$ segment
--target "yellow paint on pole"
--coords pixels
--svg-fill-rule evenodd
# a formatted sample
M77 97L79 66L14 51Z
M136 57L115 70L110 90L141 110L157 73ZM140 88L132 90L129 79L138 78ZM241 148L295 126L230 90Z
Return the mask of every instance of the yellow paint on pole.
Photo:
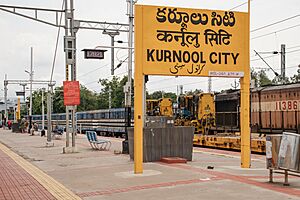
M251 139L250 134L250 74L246 73L245 72L245 77L241 79L241 106L240 113L241 141L241 167L244 168L250 168L251 164L251 152L250 143Z
M251 140L250 119L250 59L248 55L248 59L244 69L245 75L241 80L241 108L240 113L241 141L241 167L244 168L250 168L251 164L251 143L250 145ZM250 1L248 0L248 18L247 34L248 32L247 41L248 45L246 45L249 49L250 38ZM251 52L250 51L248 48L248 52Z
M143 133L144 113L143 109L144 97L144 76L142 72L142 51L135 51L135 62L134 85L134 140L134 171L136 174L143 173ZM142 15L142 7L136 7L135 10L136 17L135 18L135 41L142 41L142 26L143 20L140 16ZM140 49L142 44L139 42L135 42L135 49Z
M17 121L20 120L20 97L18 97L17 109L17 113L16 117Z

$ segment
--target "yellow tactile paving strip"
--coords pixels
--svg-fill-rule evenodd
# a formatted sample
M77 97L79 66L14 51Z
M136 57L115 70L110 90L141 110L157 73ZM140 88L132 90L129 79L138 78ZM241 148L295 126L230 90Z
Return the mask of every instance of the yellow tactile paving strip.
M32 176L44 187L56 198L58 199L69 200L77 200L81 199L80 197L76 195L60 183L48 175L46 174L38 168L27 161L18 155L2 144L0 142L0 149L5 153Z

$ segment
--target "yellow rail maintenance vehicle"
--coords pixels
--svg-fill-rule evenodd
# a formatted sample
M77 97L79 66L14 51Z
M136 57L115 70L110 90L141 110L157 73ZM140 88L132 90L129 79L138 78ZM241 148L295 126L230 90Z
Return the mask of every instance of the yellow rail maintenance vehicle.
M171 98L161 98L159 99L150 99L146 100L146 111L147 115L152 116L165 116L172 117L173 115L173 103Z
M176 112L173 112L173 104L171 98L163 98L156 100L150 99L146 100L147 106L147 114L154 116L166 116L170 117L175 116L175 126L194 126L195 128L193 143L196 147L197 146L226 149L231 150L240 150L241 146L240 134L239 129L225 130L219 126L217 122L221 120L217 117L224 116L217 113L215 102L215 95L211 93L202 93L195 95L182 95L178 97L178 108ZM252 134L251 143L251 151L257 153L265 153L265 139Z
M214 95L210 93L203 93L196 95L180 96L178 100L178 105L179 111L175 121L175 124L179 126L194 126L195 128L195 134L208 134L211 127L215 126L215 114Z
M146 114L149 116L158 116L159 114L159 100L155 99L147 99L146 102Z
M173 103L171 98L163 98L159 99L159 107L160 115L163 116L173 117Z
M216 109L215 104L214 95L210 93L202 93L197 95L181 96L180 95L178 103L179 113L175 121L175 125L184 126L195 126L195 132L193 142L194 145L198 146L216 148L226 149L231 150L240 150L241 145L240 134L239 132L223 132L223 129L218 129L216 122ZM265 153L265 142L264 138L255 137L252 133L251 148L252 152L261 153Z

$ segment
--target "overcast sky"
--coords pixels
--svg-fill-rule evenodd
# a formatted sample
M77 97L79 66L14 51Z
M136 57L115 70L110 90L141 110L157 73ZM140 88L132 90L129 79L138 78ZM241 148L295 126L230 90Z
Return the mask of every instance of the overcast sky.
M0 11L0 79L1 83L0 97L3 97L3 85L4 75L7 74L9 80L14 79L19 79L24 80L29 78L28 74L23 71L30 69L30 47L34 47L34 79L43 80L49 80L54 54L55 45L57 34L57 28L43 24L8 13ZM287 76L291 76L296 73L297 65L300 64L300 16L276 25L256 31L251 33L251 50L250 54L251 63L251 67L257 70L266 68L265 64L255 56L253 50L260 52L280 51L280 44L286 44L286 60ZM99 78L111 78L110 73L110 51L106 52L104 60L84 60L81 50L85 48L93 48L98 45L110 45L110 37L107 35L103 35L101 31L85 30L79 30L77 36L77 76L79 81L91 90L99 92L101 88L97 82ZM75 0L75 19L81 19L99 21L126 23L128 22L126 0L111 0L107 1L101 0ZM300 14L300 0L253 0L251 3L251 30ZM246 0L184 0L170 0L166 1L158 0L139 0L137 4L176 6L180 7L229 10L237 5L244 3ZM181 77L177 78L171 77L151 77L147 86L149 92L160 90L176 92L176 88L179 84L183 85L184 91L198 88L207 91L207 78L201 78ZM0 0L0 4L60 9L62 4L62 0L40 1L42 0ZM59 42L58 51L54 74L54 79L60 86L65 78L65 70L63 46L63 38L64 30L62 30ZM230 89L235 79L227 79L213 78L212 87L213 91L219 91L222 89ZM277 55L272 57L267 54L263 54L267 61L276 71L280 73L280 56ZM116 50L115 57L115 65L127 57L127 50ZM122 76L127 75L127 65L125 62L120 68L116 70L115 74ZM15 86L9 85L8 97L15 97L15 91L21 90L21 86ZM127 35L123 33L115 39L120 40L127 41ZM40 15L45 19L53 19L53 15L48 14ZM238 11L247 11L247 4L236 9ZM267 69L267 74L272 78L275 76ZM286 28L289 28L284 31L279 31Z

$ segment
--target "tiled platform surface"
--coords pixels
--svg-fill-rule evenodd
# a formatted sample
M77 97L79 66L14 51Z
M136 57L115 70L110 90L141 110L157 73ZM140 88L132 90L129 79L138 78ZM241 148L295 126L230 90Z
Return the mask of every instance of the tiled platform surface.
M21 167L11 158L1 150L0 151L0 200L9 199L25 199L23 200L32 199L56 199L54 196L26 171Z
M29 136L25 134L17 134L4 130L0 130L0 143L7 145L0 148L0 178L1 184L0 199L77 199L81 198L90 200L99 199L107 200L128 199L133 200L148 199L152 200L163 199L193 200L206 199L226 200L251 199L277 200L286 199L300 199L300 177L290 177L290 186L286 187L282 185L284 175L276 174L274 184L268 183L268 172L265 168L265 157L261 155L252 155L252 169L241 169L239 153L212 149L194 148L193 161L186 164L167 164L159 162L153 163L144 163L144 173L137 175L133 173L133 164L128 155L113 154L121 149L121 139L109 138L113 144L110 151L96 151L91 149L84 135L78 135L75 142L80 153L68 154L61 154L65 143L64 139L54 141L54 147L45 148L46 138L37 136ZM2 170L2 166L9 169ZM11 194L17 195L12 198ZM10 148L3 151L6 147Z

